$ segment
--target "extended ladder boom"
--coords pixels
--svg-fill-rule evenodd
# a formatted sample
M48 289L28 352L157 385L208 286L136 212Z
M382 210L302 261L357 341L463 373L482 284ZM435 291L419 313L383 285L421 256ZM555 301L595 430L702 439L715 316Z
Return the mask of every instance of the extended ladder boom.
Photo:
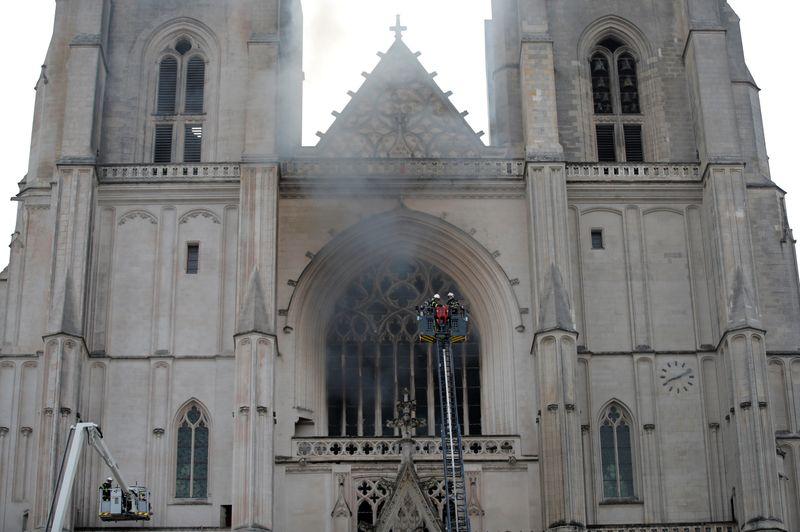
M458 413L457 391L455 380L455 365L452 349L452 344L466 341L468 316L464 308L450 293L446 305L442 303L438 294L418 308L419 334L421 342L436 343L440 410L440 428L446 498L444 513L444 520L447 532L470 532L470 525L467 514L466 503L466 491L460 423Z
M441 431L444 474L447 503L445 510L445 520L448 532L469 532L469 523L466 511L466 493L461 434L457 404L457 396L455 392L454 367L451 346L448 341L437 343L439 383Z

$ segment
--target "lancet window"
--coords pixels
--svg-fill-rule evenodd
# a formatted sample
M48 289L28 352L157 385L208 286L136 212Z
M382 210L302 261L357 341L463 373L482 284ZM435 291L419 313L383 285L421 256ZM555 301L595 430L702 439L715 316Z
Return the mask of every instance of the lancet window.
M427 426L416 429L417 434L435 435L439 430L439 400L436 349L429 344L420 344L416 337L417 327L415 307L434 293L460 293L453 280L436 267L418 259L405 257L386 257L368 266L349 284L336 304L327 331L326 373L328 430L329 436L396 436L396 429L386 426L386 422L396 417L395 404L405 388L417 403L416 416L427 420ZM465 435L481 434L479 333L473 319L466 344L454 344L456 389L459 417Z
M190 403L184 410L178 421L177 436L176 477L175 497L189 499L203 499L207 497L208 491L209 452L209 425L205 412L195 403Z
M631 498L635 497L634 486L633 449L631 431L632 423L629 415L619 404L612 404L606 409L600 424L600 438L603 494L605 499Z
M644 148L642 134L644 120L641 111L639 91L638 66L635 56L625 44L613 37L609 37L598 43L589 59L597 152L597 160L603 162L640 162L644 160Z
M164 53L159 61L154 115L153 160L157 163L181 162L188 163L202 161L202 144L205 114L206 61L195 42L188 37L180 37Z

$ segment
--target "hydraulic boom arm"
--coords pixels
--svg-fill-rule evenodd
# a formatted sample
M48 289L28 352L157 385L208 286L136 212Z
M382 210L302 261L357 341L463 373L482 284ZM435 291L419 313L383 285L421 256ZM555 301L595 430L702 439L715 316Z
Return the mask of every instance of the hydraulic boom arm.
M81 422L71 428L68 452L63 468L63 474L56 488L56 503L49 532L60 532L63 528L64 523L69 507L70 498L78 468L78 465L85 443L94 448L109 468L125 499L133 501L143 499L142 494L144 494L144 504L149 505L146 500L146 489L138 487L133 490L124 479L116 462L104 442L101 432L95 423ZM137 514L139 519L149 519L149 510L147 514ZM135 517L125 517L130 519Z

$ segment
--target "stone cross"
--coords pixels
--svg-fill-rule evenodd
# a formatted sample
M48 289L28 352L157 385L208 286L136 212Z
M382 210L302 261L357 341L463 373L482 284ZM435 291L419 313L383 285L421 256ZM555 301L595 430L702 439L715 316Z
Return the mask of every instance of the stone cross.
M401 25L399 13L396 17L396 22L395 26L388 28L395 33L395 38L399 40L402 39L402 32L407 30L407 27Z

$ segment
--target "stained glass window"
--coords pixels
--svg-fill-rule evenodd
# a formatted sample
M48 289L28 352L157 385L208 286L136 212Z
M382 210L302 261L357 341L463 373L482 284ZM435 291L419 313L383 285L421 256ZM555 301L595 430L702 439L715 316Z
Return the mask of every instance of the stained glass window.
M633 459L631 433L631 422L626 412L617 405L611 405L606 411L600 427L601 458L603 485L603 493L605 498L630 498L635 497L633 477Z
M386 257L369 265L346 288L336 305L327 330L326 376L328 415L328 434L332 436L393 436L397 429L387 427L385 422L396 417L395 402L406 387L417 404L416 416L427 419L427 426L417 429L418 434L435 435L438 431L439 409L436 356L435 348L429 344L420 344L416 339L417 327L415 307L434 293L460 293L452 279L436 267L418 259ZM455 372L459 416L464 436L481 434L480 379L480 357L478 329L472 320L467 343L454 344Z
M177 443L176 478L176 498L206 498L208 485L208 454L209 438L208 423L203 412L193 403L190 407L186 408L178 426Z

